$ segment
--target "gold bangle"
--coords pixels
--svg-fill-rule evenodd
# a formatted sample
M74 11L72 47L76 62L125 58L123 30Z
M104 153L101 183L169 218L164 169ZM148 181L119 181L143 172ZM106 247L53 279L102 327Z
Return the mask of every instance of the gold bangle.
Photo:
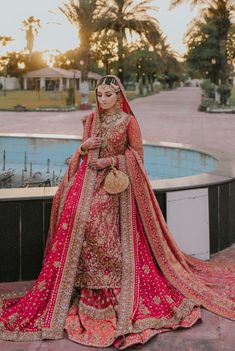
M85 155L89 152L82 150L82 144L80 147L80 153L81 155Z
M111 163L110 164L111 168L114 168L115 162L115 161L114 157L110 157Z

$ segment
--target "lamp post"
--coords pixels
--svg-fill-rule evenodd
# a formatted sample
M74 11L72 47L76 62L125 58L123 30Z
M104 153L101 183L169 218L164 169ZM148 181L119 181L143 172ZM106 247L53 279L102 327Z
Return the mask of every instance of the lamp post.
M141 64L139 63L137 63L137 69L136 78L137 84L139 81L140 76Z
M216 74L217 76L216 71L216 64L217 62L215 58L212 58L211 61L212 67L212 71L213 83L216 84L217 84L217 80L216 77L217 79Z
M215 102L220 103L221 98L220 97L220 93L219 95L218 89L217 82L218 84L217 77L216 64L217 62L215 58L214 57L211 59L212 69L212 74L214 86L214 96Z

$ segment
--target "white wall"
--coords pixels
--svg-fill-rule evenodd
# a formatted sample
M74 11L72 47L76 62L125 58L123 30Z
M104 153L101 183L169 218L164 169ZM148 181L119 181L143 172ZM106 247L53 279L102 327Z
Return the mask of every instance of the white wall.
M181 250L186 253L201 259L209 259L210 254L209 237L209 213L208 192L208 188L198 189L178 191L167 193L167 223L173 236Z
M0 78L0 82L3 86L3 90L5 86L6 83L6 90L11 90L20 89L20 84L18 78L14 77L8 77L6 78L1 76Z

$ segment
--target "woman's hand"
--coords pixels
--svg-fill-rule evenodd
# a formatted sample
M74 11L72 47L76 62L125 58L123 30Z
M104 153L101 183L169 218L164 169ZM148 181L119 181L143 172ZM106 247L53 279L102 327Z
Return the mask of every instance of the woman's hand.
M97 170L101 170L106 168L110 166L111 164L111 158L101 158L103 159L93 160L95 161L90 161L88 165L89 165L90 168Z
M97 137L91 137L89 138L81 144L81 147L84 152L86 152L86 151L98 148L101 146L101 142L102 142L101 138Z

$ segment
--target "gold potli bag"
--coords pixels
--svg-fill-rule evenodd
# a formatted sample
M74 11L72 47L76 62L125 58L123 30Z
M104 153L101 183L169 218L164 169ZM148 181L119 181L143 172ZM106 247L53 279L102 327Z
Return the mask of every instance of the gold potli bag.
M114 160L112 156L111 159L111 169L107 175L106 176L104 182L104 188L107 193L112 194L117 194L123 192L128 187L129 183L129 179L128 175L121 171L116 169L114 166Z

